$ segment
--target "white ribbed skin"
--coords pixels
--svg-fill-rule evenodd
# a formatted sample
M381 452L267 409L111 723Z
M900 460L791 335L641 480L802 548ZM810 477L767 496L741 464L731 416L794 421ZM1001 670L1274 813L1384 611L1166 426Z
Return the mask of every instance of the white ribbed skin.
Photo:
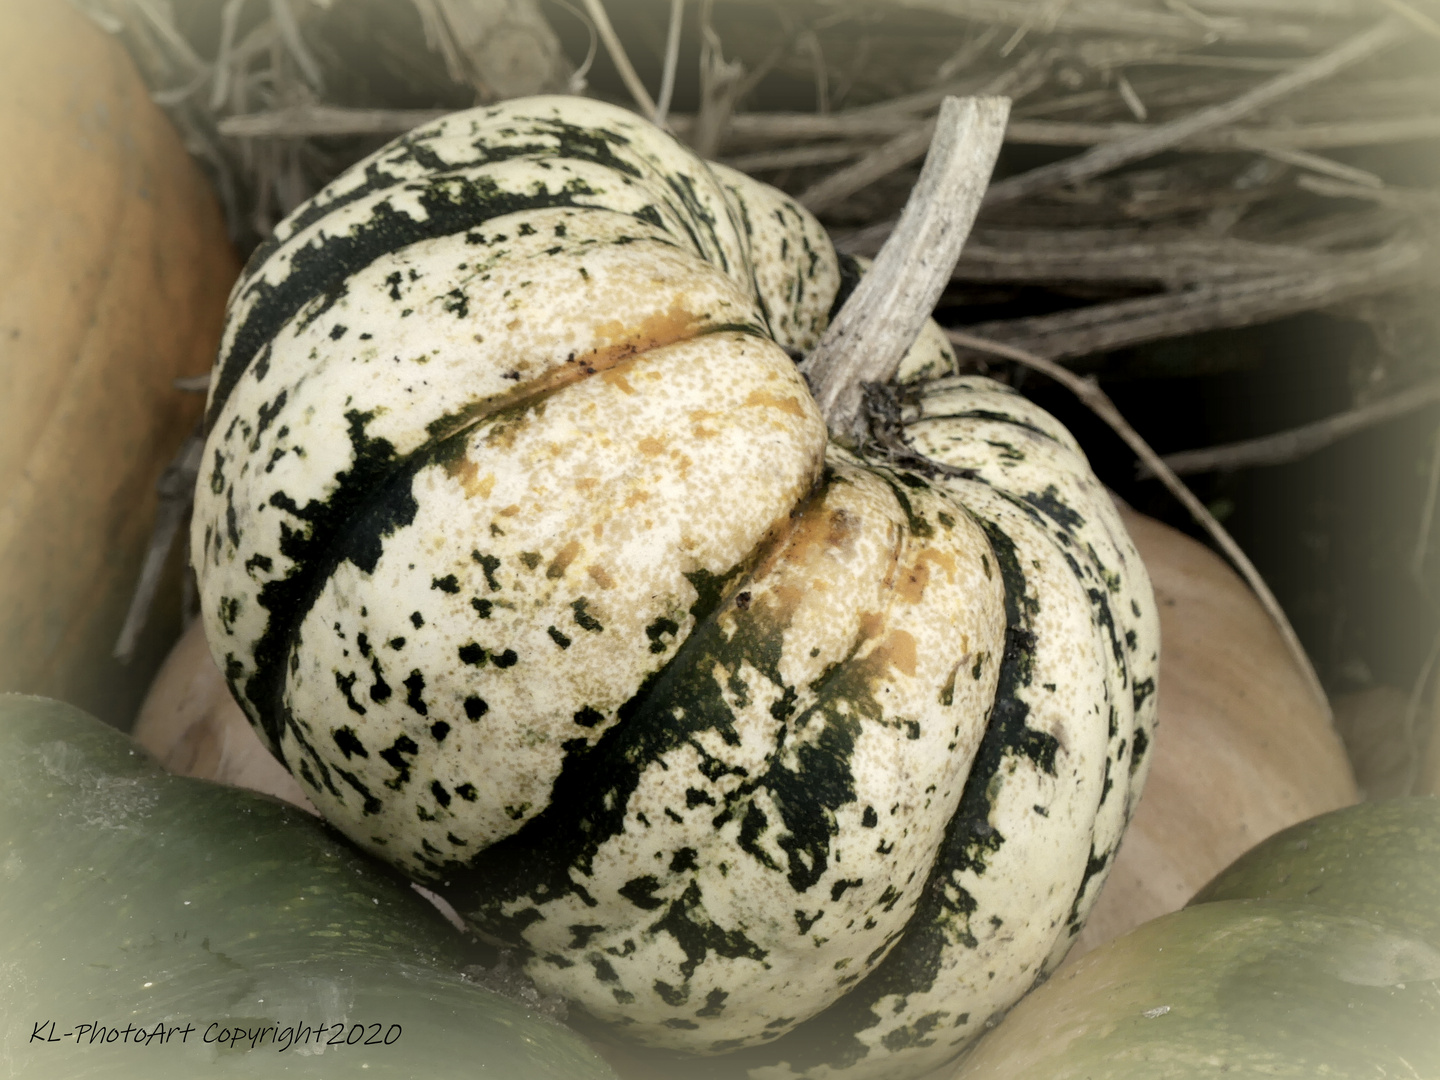
M360 844L445 893L482 934L526 948L532 978L651 1043L710 1053L746 1046L753 1075L908 1076L945 1060L1060 955L1094 896L1129 803L1127 748L1154 717L1130 702L1154 639L1147 581L1073 442L1039 411L980 379L927 396L910 433L919 452L973 472L973 479L915 475L827 449L823 423L786 350L806 350L824 330L842 275L822 228L792 201L729 170L708 166L630 113L579 99L542 97L456 115L395 142L340 178L281 227L236 286L211 400L212 429L191 534L209 640L238 700L326 817ZM1018 617L1034 638L1033 679L1014 694L1031 715L1002 738L991 713ZM1135 644L1114 654L1087 589L1137 600ZM906 371L940 370L954 360L934 327L908 358ZM1023 554L1024 613L1007 593L998 536ZM817 1058L806 1033L839 1013L848 1041ZM1084 523L1049 518L1024 500L1050 488ZM956 420L976 400L994 416ZM993 773L977 794L971 761Z

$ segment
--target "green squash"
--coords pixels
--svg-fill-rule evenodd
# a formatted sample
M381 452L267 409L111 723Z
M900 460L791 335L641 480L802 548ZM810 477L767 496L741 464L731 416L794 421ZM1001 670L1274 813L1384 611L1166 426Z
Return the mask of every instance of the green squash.
M505 1080L613 1080L613 1074L572 1032L462 977L452 963L464 946L431 906L387 871L359 855L308 814L265 796L167 774L125 736L71 706L33 696L0 695L0 974L0 1060L10 1076L75 1078L256 1077L493 1077Z
M1195 895L1190 904L1249 898L1294 901L1352 915L1401 930L1440 948L1440 797L1420 797L1364 803L1320 815L1277 833L1246 853Z
M1413 799L1355 806L1316 817L1266 840L1217 877L1187 908L1156 920L1082 958L1029 996L962 1062L959 1078L1024 1078L1031 1080L1214 1077L1218 1075L1297 1077L1430 1077L1440 1070L1440 799Z

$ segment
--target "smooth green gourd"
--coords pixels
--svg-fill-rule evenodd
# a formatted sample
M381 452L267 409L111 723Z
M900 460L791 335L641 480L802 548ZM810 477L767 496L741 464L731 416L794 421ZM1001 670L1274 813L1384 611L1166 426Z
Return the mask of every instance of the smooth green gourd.
M173 1077L484 1077L499 1080L614 1080L611 1070L568 1029L462 977L454 964L465 945L428 903L304 812L254 793L167 774L125 736L71 706L36 697L5 695L0 700L0 1070L14 1076L151 1080ZM239 1028L255 1037L222 1044L222 1033Z
M956 1077L966 1080L1114 1080L1217 1077L1430 1077L1440 1070L1440 800L1426 798L1356 806L1323 815L1279 833L1239 859L1182 910L1154 921L1082 958L1021 1002L963 1063Z

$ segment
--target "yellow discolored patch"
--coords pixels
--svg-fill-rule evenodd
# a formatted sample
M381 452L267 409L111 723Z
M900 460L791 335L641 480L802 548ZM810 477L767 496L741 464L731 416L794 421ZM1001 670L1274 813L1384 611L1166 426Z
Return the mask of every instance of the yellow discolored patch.
M561 577L581 551L581 546L578 540L572 540L561 548L547 568L546 577L552 579Z
M783 397L758 389L751 392L744 403L748 407L766 407L775 408L802 419L808 415L796 398L792 397Z
M603 373L601 377L606 383L614 386L625 394L634 396L637 392L627 379L623 370L617 367Z
M512 517L516 515L520 512L520 506L517 504L512 504L503 508L498 512L500 516L508 517Z
M901 570L893 586L894 591L903 599L913 604L921 602L929 576L929 567L922 558L913 566Z
M446 461L444 468L448 475L459 482L466 495L472 497L488 497L493 489L496 479L493 474L479 475L478 464L467 455L463 454Z
M639 441L637 445L640 452L648 456L657 456L664 452L666 448L665 440L651 436L647 436Z
M594 564L587 568L588 576L598 584L602 589L609 589L614 587L615 583L611 575L600 564Z
M603 343L584 356L576 359L576 363L595 371L612 368L623 360L645 351L695 337L702 327L702 318L689 311L677 297L666 312L652 315L634 325L616 319L595 325L596 341Z
M875 657L911 678L916 674L917 650L915 638L904 630L896 629L891 631L883 645L875 649Z

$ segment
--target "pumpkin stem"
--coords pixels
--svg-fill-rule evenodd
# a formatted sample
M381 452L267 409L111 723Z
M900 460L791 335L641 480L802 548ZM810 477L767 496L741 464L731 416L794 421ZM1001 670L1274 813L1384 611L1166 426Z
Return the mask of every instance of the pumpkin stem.
M800 368L809 382L832 436L842 444L857 445L865 434L861 386L867 382L889 382L932 311L952 273L977 214L1003 139L1010 101L1002 97L946 98L941 105L935 135L919 178L894 229L869 270Z

